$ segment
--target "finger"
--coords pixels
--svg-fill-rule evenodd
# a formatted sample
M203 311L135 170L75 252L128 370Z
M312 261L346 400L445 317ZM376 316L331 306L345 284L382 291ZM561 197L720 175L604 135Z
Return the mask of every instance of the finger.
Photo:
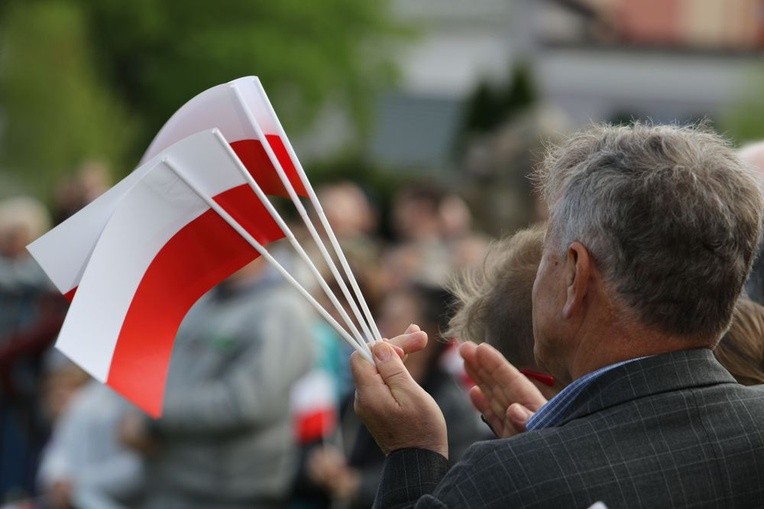
M399 346L392 343L391 343L389 339L383 338L382 341L386 342L391 346L392 346L398 356L404 361L407 355L405 351Z
M350 363L351 371L357 391L364 392L368 390L373 391L386 387L378 373L375 365L371 363L358 352L353 352L350 358Z
M516 403L511 405L507 410L507 420L518 434L519 433L526 431L527 423L530 418L534 413L522 405Z
M464 361L464 367L466 371L475 361L475 350L477 346L474 342L470 341L466 341L458 345L458 351L460 355Z
M372 351L378 374L386 385L387 385L395 398L397 390L405 388L415 383L402 361L395 352L391 345L381 341L373 346Z
M473 386L469 391L469 396L472 403L476 410L481 414L485 415L486 413L491 411L490 404L485 396L479 386Z
M408 334L420 331L421 329L419 326L413 323L412 324L411 323L407 329L406 328L405 334Z
M476 386L471 389L469 394L472 402L475 407L480 413L482 418L498 438L503 435L503 430L505 427L503 420L504 413L496 414L493 410L490 404L482 393L479 387Z
M493 394L497 397L502 394L503 403L520 403L534 412L544 404L546 400L535 385L504 358L500 352L488 344L480 344L475 351L475 362L469 367L475 371L476 381L482 386L488 386Z
M501 383L492 379L491 372L486 370L477 357L478 345L471 342L466 342L460 346L460 353L464 360L464 366L465 370L472 380L481 387L483 393L487 399L493 400L497 407L501 408L500 414L503 414L507 407L512 402L507 400L507 396L501 388Z
M421 330L417 330L412 332L407 332L413 327L419 328L413 324L408 328L406 333L395 337L389 340L389 343L401 348L405 354L413 353L424 349L427 343L427 334Z

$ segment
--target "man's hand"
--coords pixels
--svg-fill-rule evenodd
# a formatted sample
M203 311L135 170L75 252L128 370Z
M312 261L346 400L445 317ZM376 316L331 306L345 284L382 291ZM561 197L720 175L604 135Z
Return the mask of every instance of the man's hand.
M483 416L496 435L502 439L525 431L526 421L547 401L535 385L506 360L496 349L485 343L478 345L471 342L466 342L460 346L460 353L464 360L466 372L477 385L471 389L470 396L473 404Z
M375 365L371 364L356 352L351 358L351 366L356 385L355 411L374 437L384 454L403 448L418 448L427 449L448 457L447 433L445 420L441 411L431 396L415 382L406 369L397 350L392 345L396 345L405 352L415 351L426 344L426 334L413 325L406 333L387 342L380 342L373 345L372 350Z

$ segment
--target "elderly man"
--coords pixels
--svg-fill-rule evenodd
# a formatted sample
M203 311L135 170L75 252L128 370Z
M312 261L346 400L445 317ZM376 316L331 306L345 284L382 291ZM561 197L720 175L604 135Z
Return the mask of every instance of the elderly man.
M762 198L754 180L726 144L715 135L692 128L637 126L594 128L574 136L547 158L539 178L550 209L550 223L533 292L534 352L540 364L568 387L548 402L488 345L465 344L462 349L468 369L478 383L471 397L499 436L518 435L473 445L453 468L448 471L445 423L437 406L412 380L390 343L374 345L374 365L355 355L352 363L357 384L356 409L388 456L376 503L382 507L587 507L599 501L610 507L764 507L764 390L739 386L710 352L726 328L750 266L760 233ZM407 351L418 349L427 338L414 326L392 341Z

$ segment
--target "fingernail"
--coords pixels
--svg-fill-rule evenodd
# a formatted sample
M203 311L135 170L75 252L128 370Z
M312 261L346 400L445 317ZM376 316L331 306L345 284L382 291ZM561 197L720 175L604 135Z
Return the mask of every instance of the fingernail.
M391 350L388 345L382 343L378 343L374 348L373 352L375 357L378 361L385 362L389 360L391 354Z

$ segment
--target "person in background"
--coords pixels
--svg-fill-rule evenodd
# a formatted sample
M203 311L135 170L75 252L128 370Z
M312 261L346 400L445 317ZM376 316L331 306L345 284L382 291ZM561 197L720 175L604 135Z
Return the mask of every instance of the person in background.
M73 507L80 509L116 509L122 507L133 507L140 496L143 483L142 461L138 454L124 447L119 440L119 425L126 413L135 409L106 385L91 379L84 387L73 394L56 421L51 439L44 450L38 474L38 481L46 501L54 509Z
M748 296L754 301L760 304L764 304L764 240L759 246L751 273L746 281L745 290ZM744 145L738 150L738 154L742 161L749 165L755 173L759 185L764 189L764 141L759 141Z
M747 385L755 385L764 384L764 306L746 297L740 297L736 303L730 327L714 350L715 356L740 384Z
M126 444L144 455L146 470L146 507L166 509L181 508L280 508L287 502L297 464L297 452L290 411L290 392L293 385L312 366L314 353L310 327L314 319L302 297L262 258L257 258L209 292L192 308L182 324L175 343L168 376L162 417L154 421L133 414L122 422L122 439ZM289 262L280 253L274 253L283 265Z
M59 224L93 201L110 187L111 183L110 169L105 163L95 160L89 160L83 162L74 173L66 176L58 181L55 189L54 218L55 224Z
M449 289L455 296L455 311L444 334L462 341L486 342L494 347L509 361L533 381L545 397L549 398L561 390L561 384L538 366L533 353L534 342L532 320L532 289L541 257L546 226L538 225L493 243L481 263L466 266L451 279Z
M399 251L407 254L401 260L415 264L403 270L412 279L404 278L404 282L415 281L431 285L442 286L447 279L451 269L450 250L445 240L443 218L441 208L447 196L444 190L430 184L420 184L402 188L394 196L391 213L392 228L398 240L391 250L393 254ZM396 270L394 266L391 270L393 278ZM461 229L462 224L456 227Z
M0 500L22 498L35 493L34 477L39 454L48 434L47 425L40 409L40 384L43 354L52 343L63 321L67 303L50 284L46 275L26 250L26 245L47 231L50 225L49 213L38 200L25 196L16 196L0 201Z

